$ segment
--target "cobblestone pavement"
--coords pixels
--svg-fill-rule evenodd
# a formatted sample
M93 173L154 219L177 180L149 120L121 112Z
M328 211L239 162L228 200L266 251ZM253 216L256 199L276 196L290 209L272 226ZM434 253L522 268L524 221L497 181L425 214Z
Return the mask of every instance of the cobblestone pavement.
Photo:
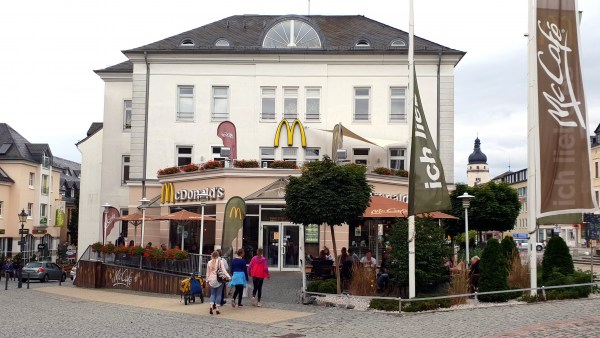
M176 313L132 306L85 300L41 292L40 288L51 287L58 288L58 282L44 283L31 283L29 290L16 288L16 282L9 281L9 290L4 290L4 279L1 280L0 299L3 310L2 318L3 328L15 337L51 337L103 335L109 337L154 336L187 337L191 336L250 337L363 337L371 335L378 337L590 337L600 336L600 298L521 305L403 315L368 312L294 304L295 294L288 290L285 294L282 286L274 282L269 290L266 283L264 302L265 309L278 309L313 313L304 317L267 324L256 323L256 319L267 312L262 308L247 307L242 309L227 308L223 311L252 311L256 313L253 322L227 319L222 316L199 315L207 304L187 305L186 310L197 308L198 313ZM180 299L174 296L154 295L158 299L170 298L176 303ZM73 288L72 283L68 281L59 288ZM275 302L281 296L287 303ZM128 292L127 296L138 297L135 293ZM265 322L273 322L271 318L265 318Z

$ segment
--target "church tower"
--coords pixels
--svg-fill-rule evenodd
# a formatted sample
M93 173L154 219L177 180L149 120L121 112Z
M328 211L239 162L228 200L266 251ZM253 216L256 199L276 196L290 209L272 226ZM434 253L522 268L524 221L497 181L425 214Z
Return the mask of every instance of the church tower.
M477 136L474 143L474 151L469 156L468 161L467 172L467 176L468 186L473 186L489 182L489 168L487 162L487 157L481 150L480 146L481 142Z

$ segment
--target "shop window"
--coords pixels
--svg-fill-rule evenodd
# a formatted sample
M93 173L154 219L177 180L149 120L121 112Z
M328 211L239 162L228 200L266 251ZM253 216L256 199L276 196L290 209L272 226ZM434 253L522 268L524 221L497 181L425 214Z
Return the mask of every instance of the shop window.
M316 161L320 159L320 148L314 147L309 147L305 148L305 159L304 157L305 162L309 162Z
M369 148L354 148L353 151L353 162L357 164L360 164L366 166L368 165L368 162Z
M212 88L213 92L212 101L212 121L226 121L229 117L229 87L225 86L216 86Z
M282 159L285 161L293 162L297 162L297 152L298 148L296 147L283 147L282 150Z
M272 87L262 87L261 90L261 120L265 121L275 121L275 102L276 88Z
M363 87L354 88L354 121L369 121L370 117L369 109L370 107L370 88Z
M284 107L283 118L287 120L293 120L298 119L298 88L284 88Z
M188 146L177 146L177 166L181 166L192 163L192 147Z
M259 148L260 154L260 159L261 167L265 168L269 168L275 159L275 148L269 147L261 147Z
M389 168L394 170L405 169L405 162L406 158L405 156L406 150L403 148L390 148L389 151Z
M406 103L405 88L392 87L390 90L390 121L399 122L397 121L406 122L406 106L405 108Z
M320 106L321 88L307 88L306 91L306 117L305 115L307 121L316 121L320 120Z
M194 121L194 86L178 86L178 97L177 118L176 116L177 121Z

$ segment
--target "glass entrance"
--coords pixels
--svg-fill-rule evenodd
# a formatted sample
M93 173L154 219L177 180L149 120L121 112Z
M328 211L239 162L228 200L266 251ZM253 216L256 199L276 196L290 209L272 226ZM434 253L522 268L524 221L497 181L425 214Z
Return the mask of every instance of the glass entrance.
M264 255L267 260L270 269L278 271L297 271L300 269L299 260L302 254L303 250L302 231L300 226L292 224L276 223L270 222L261 224L261 234L259 246L263 247Z

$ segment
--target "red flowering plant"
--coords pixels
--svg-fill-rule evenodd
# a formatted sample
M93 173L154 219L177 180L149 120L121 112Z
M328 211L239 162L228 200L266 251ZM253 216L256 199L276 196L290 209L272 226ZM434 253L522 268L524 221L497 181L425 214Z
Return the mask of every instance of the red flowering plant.
M93 252L101 252L102 249L104 245L100 242L95 242L97 243L93 243L91 246Z
M296 162L292 161L284 161L278 160L272 162L270 168L292 169L296 169L298 168Z
M114 244L110 243L108 243L101 248L101 252L106 254L107 253L109 254L114 252L115 246Z
M159 248L153 247L145 250L144 257L149 259L152 260L159 260L163 258L164 254L163 250Z
M257 160L238 160L234 162L234 167L237 168L259 168L259 164Z
M130 254L130 248L129 248L125 246L116 246L113 251L116 254Z
M395 175L403 177L408 177L409 173L407 170L402 169L398 169L397 171L396 169Z
M202 166L202 170L205 170L222 168L223 164L219 161L209 161L203 164L205 165Z
M173 249L168 249L165 253L165 257L166 259L179 260L183 260L187 258L189 254L187 251L178 249L179 248L171 248Z
M378 167L373 169L373 173L383 175L395 175L395 171L391 169L384 167Z
M190 172L197 171L199 170L199 166L195 164L191 163L189 164L187 164L181 167L180 168L181 171L186 172Z
M160 169L157 171L157 175L166 175L178 173L180 172L180 168L176 166L172 167L170 167L162 169Z
M144 255L146 250L145 249L145 248L138 245L133 247L128 248L129 250L129 254L132 255L137 256Z

